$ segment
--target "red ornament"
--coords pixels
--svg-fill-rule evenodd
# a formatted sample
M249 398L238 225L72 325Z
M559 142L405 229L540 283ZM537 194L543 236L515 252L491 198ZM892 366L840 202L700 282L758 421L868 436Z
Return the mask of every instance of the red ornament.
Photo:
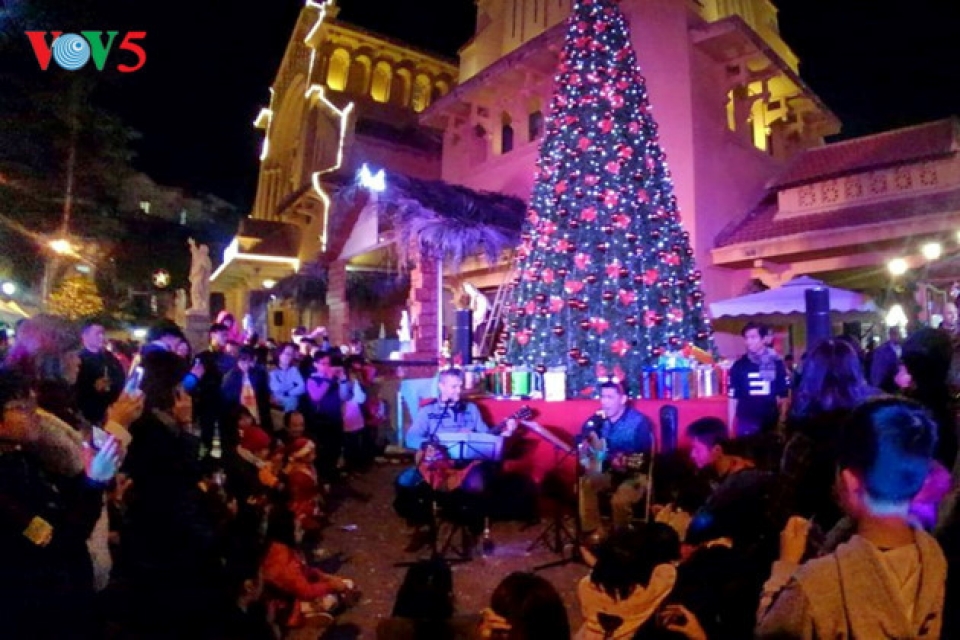
M533 315L536 310L536 305L534 301L530 299L525 306L525 310L528 315Z
M675 307L670 309L667 313L667 319L671 322L679 323L683 321L684 315L682 309Z
M552 331L557 337L561 337L563 336L565 332L565 328L561 325L555 325L552 330Z
M592 222L596 220L597 216L597 211L595 207L591 206L590 207L586 207L582 210L580 215L580 219L586 222Z
M638 320L636 316L630 315L632 316L628 316L625 320L626 324L631 327L636 327L638 323Z
M630 221L630 217L621 213L611 215L611 219L613 226L619 229L625 229L629 227Z
M585 280L588 284L592 285L596 283L598 278L595 274L590 274L585 277Z
M622 269L621 265L619 261L615 260L615 261L606 265L605 269L607 277L611 279L618 277Z
M581 350L577 347L572 347L568 352L568 356L572 359L577 360L581 355Z
M599 181L599 177L594 174L588 174L584 179L584 183L588 186L592 186L596 185Z
M613 161L609 161L605 167L606 171L611 174L615 175L619 174L620 170L620 166L619 162Z
M599 242L596 246L596 251L600 252L601 253L605 253L609 247L609 243L605 242Z
M579 139L578 144L578 148L582 151L587 151L590 147L592 143L591 143L590 139L584 136Z
M568 272L569 271L565 268L561 267L562 268L558 268L556 272L558 277L564 278L567 276Z
M603 292L601 296L604 301L608 302L612 301L615 297L615 293L612 291L607 290Z
M610 208L614 208L618 205L619 201L619 194L612 189L606 189L603 195L603 200L606 207Z
M619 339L614 341L611 345L611 351L617 355L621 357L625 356L629 352L630 348L630 344L624 339Z
M578 324L581 329L585 331L590 329L591 325L591 321L587 319L583 319L585 320L581 320Z
M556 252L563 252L567 251L570 245L569 241L565 239L558 239L555 245Z
M589 324L596 332L601 334L608 330L610 325L608 321L604 318L600 317L592 317Z
M636 293L631 290L620 289L618 293L618 297L620 304L626 306L630 306L634 304L636 300Z
M645 271L643 275L643 281L645 285L649 286L653 286L657 281L659 277L659 272L655 269L652 268Z
M643 323L646 328L651 328L655 326L658 322L658 316L656 312L651 310L647 310L643 316Z
M555 194L559 195L565 193L568 187L566 180L561 180L555 185L554 190Z
M516 338L516 342L522 346L526 346L529 342L532 333L528 330L524 330L517 333Z
M574 280L569 280L565 282L564 287L565 291L569 294L576 294L583 290L584 286L583 282Z
M582 271L586 269L592 262L591 258L588 254L582 253L578 253L574 258L574 264L577 269Z
M679 266L681 259L679 255L671 253L666 256L664 260L669 266Z
M550 303L549 308L552 313L556 313L560 312L563 308L565 303L562 298L553 295L550 299Z
M549 285L554 282L554 273L552 269L548 268L541 271L541 279L544 283Z
M534 298L537 303L544 304L542 303L546 302L547 296L545 293L539 293L534 296Z

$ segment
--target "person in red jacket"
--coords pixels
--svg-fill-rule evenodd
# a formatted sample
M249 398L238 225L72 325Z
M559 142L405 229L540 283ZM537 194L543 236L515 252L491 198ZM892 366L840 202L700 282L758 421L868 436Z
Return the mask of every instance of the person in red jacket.
M307 532L319 529L320 525L318 519L322 517L321 505L322 497L316 469L314 463L316 456L316 447L312 440L302 437L291 442L287 449L289 462L285 470L289 499L288 507L292 511L298 522Z
M269 595L278 614L277 619L288 632L287 638L302 636L316 638L333 623L333 613L355 602L359 594L353 581L324 573L310 566L298 548L298 537L303 534L292 512L281 508L272 513L267 533L268 548L261 566L264 583L269 589Z

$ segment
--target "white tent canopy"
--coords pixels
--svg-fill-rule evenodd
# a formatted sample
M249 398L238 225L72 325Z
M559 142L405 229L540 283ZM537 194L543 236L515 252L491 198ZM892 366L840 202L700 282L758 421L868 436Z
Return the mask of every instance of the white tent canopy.
M801 315L805 313L805 290L816 288L827 288L829 292L830 311L842 314L872 314L878 311L876 305L865 295L857 292L828 286L823 282L807 276L798 276L777 288L709 304L712 319L778 315Z
M10 325L15 325L17 322L30 316L17 302L13 301L0 300L0 322L4 322Z

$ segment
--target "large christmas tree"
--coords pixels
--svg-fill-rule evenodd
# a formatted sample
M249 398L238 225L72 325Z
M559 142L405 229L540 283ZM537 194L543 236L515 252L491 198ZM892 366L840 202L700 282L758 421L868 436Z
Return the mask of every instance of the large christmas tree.
M656 366L661 355L691 347L712 351L711 330L704 310L700 271L696 270L688 232L683 231L670 177L625 17L614 0L576 0L556 78L556 88L541 148L536 182L517 257L518 281L508 308L506 342L497 352L510 364L536 368L567 366L567 397L595 396L598 374L616 375L624 381L632 395L637 395L643 368Z

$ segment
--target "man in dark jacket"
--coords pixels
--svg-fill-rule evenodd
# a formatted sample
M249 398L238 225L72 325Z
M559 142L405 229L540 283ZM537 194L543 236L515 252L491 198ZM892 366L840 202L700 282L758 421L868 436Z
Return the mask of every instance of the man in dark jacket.
M0 534L0 546L3 550L0 572L0 635L6 638L97 638L94 614L93 568L86 543L101 513L104 486L116 472L119 456L117 443L110 439L89 463L87 472L70 477L48 473L27 449L38 440L40 427L36 404L23 380L10 371L0 371Z
M890 327L888 331L888 340L874 351L871 362L869 381L875 387L889 394L895 394L899 391L894 379L898 371L902 351L901 344L901 335L899 327Z
M105 338L104 326L96 322L89 322L84 325L81 335L83 348L80 353L80 368L75 386L77 404L84 418L93 424L102 425L108 407L120 396L125 380L126 374L122 366L115 356L104 348Z
M248 346L240 347L239 355L236 365L225 376L222 385L223 408L228 413L238 405L245 407L254 417L257 422L268 434L273 431L270 407L270 392L267 372L256 364L256 354L254 349ZM220 438L225 438L222 432Z
M235 362L225 351L228 330L226 326L221 324L212 324L209 330L210 344L208 349L199 353L196 360L202 366L203 371L194 393L195 401L195 415L201 429L201 440L205 450L210 451L218 424L223 414L222 387L224 376L234 368Z

